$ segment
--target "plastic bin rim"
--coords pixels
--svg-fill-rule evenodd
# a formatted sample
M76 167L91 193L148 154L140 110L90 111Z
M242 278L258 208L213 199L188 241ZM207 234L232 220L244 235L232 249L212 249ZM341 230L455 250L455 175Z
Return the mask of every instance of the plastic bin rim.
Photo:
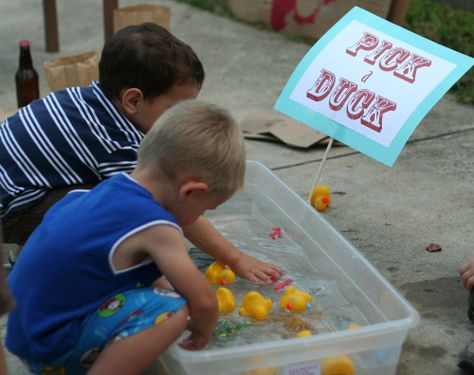
M358 328L357 330L331 332L303 338L283 340L278 340L262 343L251 344L193 352L185 350L175 344L167 351L171 356L182 363L200 363L230 358L243 357L254 354L258 351L260 353L280 351L288 351L288 346L291 345L292 349L307 348L313 345L321 344L324 340L325 345L334 345L343 340L345 344L352 341L357 341L361 338L376 337L393 333L408 332L409 329L417 325L420 319L419 314L411 305L385 278L363 255L334 228L332 224L325 219L321 214L315 212L327 225L334 229L345 240L361 259L365 260L367 265L377 278L379 278L392 293L396 296L398 300L405 309L407 317L401 319L385 322L372 324ZM258 168L276 177L273 172L260 161L250 160L246 160L247 168ZM295 198L303 202L305 201L282 182L287 191Z
M292 190L282 181L266 166L262 162L253 160L247 160L246 163L248 168L259 168L278 179L282 184L291 196L299 201L304 203L306 208L312 210L314 214L336 233L350 248L365 264L370 270L384 285L392 293L396 296L398 300L404 308L408 318L412 316L417 316L414 318L416 322L413 326L417 324L419 320L419 316L418 313L409 302L375 267L358 249L353 246L351 242L346 239L322 214L314 210L298 195Z
M335 345L342 340L346 345L352 341L357 342L362 338L373 338L394 333L407 332L411 328L417 325L420 319L419 315L416 310L412 310L413 314L409 317L393 321L373 324L361 327L356 330L343 330L315 335L310 337L286 339L271 341L263 343L249 344L224 348L196 351L189 351L182 349L175 344L168 351L173 358L183 363L200 363L230 358L245 357L257 353L262 354L269 352L283 351L288 352L290 345L292 350L297 350L324 343L324 346Z

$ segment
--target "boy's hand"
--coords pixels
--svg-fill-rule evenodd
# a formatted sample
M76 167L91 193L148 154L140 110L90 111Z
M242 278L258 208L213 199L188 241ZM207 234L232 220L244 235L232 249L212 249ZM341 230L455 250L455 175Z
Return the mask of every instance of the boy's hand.
M206 347L210 340L212 335L212 331L208 334L201 332L193 326L191 320L188 324L187 329L191 331L191 334L179 344L180 347L187 350L198 350L202 349Z
M467 289L473 289L474 287L474 256L467 258L461 265L459 271L461 277L462 285Z
M193 243L196 247L201 249L206 253L215 259L229 265L236 274L255 283L271 283L280 278L284 273L281 269L271 264L264 263L253 257L247 255L243 253L238 249L215 228L207 218L201 216L195 223L183 229L187 239Z
M232 264L229 265L235 273L241 277L245 278L250 281L254 283L265 283L269 284L279 279L285 272L273 264L265 263L253 257L246 254L242 253L240 257Z

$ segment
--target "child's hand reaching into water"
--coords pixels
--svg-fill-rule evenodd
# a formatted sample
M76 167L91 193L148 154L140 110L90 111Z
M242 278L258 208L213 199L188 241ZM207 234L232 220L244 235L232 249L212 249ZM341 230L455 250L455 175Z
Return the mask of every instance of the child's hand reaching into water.
M461 264L459 271L461 279L462 285L467 289L473 289L474 287L474 256L472 256L468 258Z
M206 347L210 341L212 336L213 329L209 331L210 330L204 330L197 326L190 320L187 325L187 330L191 332L179 345L182 348L188 350L200 350Z
M265 283L270 284L277 280L284 274L283 270L273 264L265 263L251 256L242 253L240 257L232 264L230 266L235 273L240 276L254 283Z

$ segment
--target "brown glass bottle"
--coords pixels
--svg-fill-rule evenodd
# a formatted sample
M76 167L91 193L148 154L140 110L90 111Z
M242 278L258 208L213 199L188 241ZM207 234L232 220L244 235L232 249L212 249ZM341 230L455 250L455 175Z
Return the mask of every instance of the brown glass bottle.
M27 105L34 100L39 98L39 93L38 74L33 66L30 49L30 42L26 40L22 40L19 44L20 50L19 67L15 75L16 90L17 96L17 104L19 108Z

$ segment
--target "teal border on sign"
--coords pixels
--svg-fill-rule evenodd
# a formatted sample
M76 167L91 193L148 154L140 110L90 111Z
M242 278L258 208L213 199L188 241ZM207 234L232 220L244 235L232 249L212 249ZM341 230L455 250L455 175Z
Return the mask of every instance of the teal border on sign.
M293 72L274 106L276 110L321 132L390 167L394 164L397 158L416 127L424 117L458 79L470 69L474 63L474 59L422 37L358 7L354 7L327 32L322 36L303 58ZM303 105L291 99L290 96L303 74L326 46L343 30L354 20L358 21L391 36L446 60L456 65L454 69L431 91L410 116L402 126L388 148L374 141Z

